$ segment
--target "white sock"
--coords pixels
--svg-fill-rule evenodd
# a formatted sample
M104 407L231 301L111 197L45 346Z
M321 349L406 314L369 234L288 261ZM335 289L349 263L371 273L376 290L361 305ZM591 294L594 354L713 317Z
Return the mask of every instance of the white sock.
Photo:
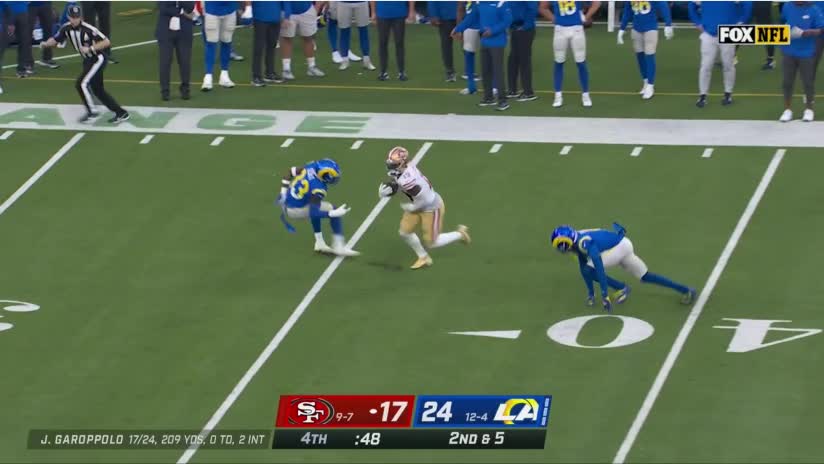
M316 243L321 243L325 244L325 241L322 232L319 232L314 234L315 236Z
M333 248L338 249L343 249L345 246L345 241L343 236L341 235L334 235L333 238Z
M437 238L433 243L431 247L434 248L441 247L450 244L459 240L461 240L462 236L458 231L452 231L454 232L443 233L439 234Z
M401 238L409 245L419 258L427 257L427 253L422 244L417 234L413 233L410 234L400 233Z
M291 71L291 59L289 58L284 58L283 60L282 58L283 70L284 71Z
M308 65L311 69L311 67L315 67L316 64L315 57L308 57L307 60Z

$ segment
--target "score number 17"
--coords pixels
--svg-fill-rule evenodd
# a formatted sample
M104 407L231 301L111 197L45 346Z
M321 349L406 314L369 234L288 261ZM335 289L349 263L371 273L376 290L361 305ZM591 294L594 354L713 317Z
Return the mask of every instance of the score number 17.
M382 410L382 422L397 422L401 417L408 405L408 401L386 401L382 403L381 402L380 406ZM389 419L390 414L395 407L397 409L391 419Z

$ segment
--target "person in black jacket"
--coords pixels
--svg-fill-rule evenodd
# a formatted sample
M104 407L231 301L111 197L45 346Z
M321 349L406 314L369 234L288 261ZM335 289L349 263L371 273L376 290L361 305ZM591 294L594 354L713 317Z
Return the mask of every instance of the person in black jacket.
M190 98L191 63L193 37L193 12L195 5L195 1L158 1L159 11L156 30L156 36L159 48L159 78L162 99L167 102L170 98L170 78L173 54L177 55L181 82L180 89L181 96L185 101Z

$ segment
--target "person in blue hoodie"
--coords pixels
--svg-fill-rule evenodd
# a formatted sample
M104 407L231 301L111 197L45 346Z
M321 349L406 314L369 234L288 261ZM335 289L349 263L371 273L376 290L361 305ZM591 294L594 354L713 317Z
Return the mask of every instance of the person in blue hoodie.
M511 37L512 43L508 60L508 89L507 98L514 98L520 102L533 101L537 99L532 84L532 47L535 36L535 24L539 5L539 1L517 1L509 3L513 18L511 28ZM519 75L523 92L519 93L517 84Z
M32 32L29 28L28 9L28 1L8 1L6 4L7 13L9 14L9 25L14 25L18 43L17 68L17 77L24 78L34 74L31 64L33 62L32 51Z
M219 80L219 86L232 89L235 85L229 75L229 68L231 57L233 35L237 24L237 11L239 6L237 1L221 1L211 0L204 2L204 15L205 57L205 73L201 91L210 91L213 87L213 72L218 43L220 43L220 60L221 72Z
M781 21L790 26L790 44L781 46L783 57L783 88L785 108L779 120L784 123L793 120L792 103L793 89L797 73L799 73L803 87L806 107L803 114L802 121L811 123L814 119L814 113L813 109L815 94L815 88L814 73L816 42L824 30L824 14L811 1L792 1L784 4L781 11Z
M441 53L446 75L446 82L453 82L457 81L454 65L453 41L451 35L457 24L457 11L459 7L457 1L427 1L427 9L431 24L438 29L440 38L441 49Z
M252 67L252 86L261 87L267 84L283 82L282 78L275 73L275 49L280 33L280 23L284 7L283 1L253 1L251 5L252 11L254 33ZM262 73L263 60L265 63L265 74Z
M34 32L35 21L39 21L41 32L37 37L35 46L49 37L54 27L56 19L51 1L31 1L29 4L28 14L29 22L29 30ZM45 47L42 51L42 59L37 61L37 64L51 69L55 69L59 68L59 64L53 60L53 50ZM27 68L33 68L34 62L29 62Z
M666 39L670 40L674 35L669 5L666 1L640 2L633 1L624 5L620 27L617 37L617 44L624 45L623 37L629 21L633 22L632 37L633 46L643 83L641 91L642 98L646 100L653 98L656 73L656 55L658 40L658 14L662 17L665 23L664 34Z
M484 97L478 106L495 106L493 87L494 83L499 83L497 110L502 111L509 109L505 91L503 87L504 79L504 53L507 43L507 31L512 23L512 14L508 2L498 1L480 1L466 16L453 32L454 35L461 34L477 19L481 33L481 51L482 77L484 84Z
M748 1L708 1L700 2L700 12L698 2L689 2L689 18L700 32L700 46L701 56L699 74L699 97L696 103L697 107L702 108L706 105L714 64L720 52L724 78L724 97L721 104L725 106L732 104L732 94L734 87L736 74L735 63L735 44L720 44L718 38L718 25L726 25L741 24L747 22L751 18L752 2Z

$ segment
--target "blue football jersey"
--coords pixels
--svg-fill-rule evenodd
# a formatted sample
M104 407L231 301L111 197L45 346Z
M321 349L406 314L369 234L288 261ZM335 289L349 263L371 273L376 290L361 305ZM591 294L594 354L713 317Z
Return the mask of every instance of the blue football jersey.
M308 205L313 195L322 198L326 196L327 188L326 184L317 177L317 169L313 162L305 166L303 170L293 179L287 193L285 205L289 208L302 208Z
M577 250L585 255L589 255L589 249L592 244L596 245L598 249L602 253L616 246L623 239L623 235L614 232L601 229L589 229L578 231L578 236L576 244Z
M583 25L583 20L584 14L582 8L584 2L574 1L552 1L553 12L555 19L555 24L561 26L578 26Z

